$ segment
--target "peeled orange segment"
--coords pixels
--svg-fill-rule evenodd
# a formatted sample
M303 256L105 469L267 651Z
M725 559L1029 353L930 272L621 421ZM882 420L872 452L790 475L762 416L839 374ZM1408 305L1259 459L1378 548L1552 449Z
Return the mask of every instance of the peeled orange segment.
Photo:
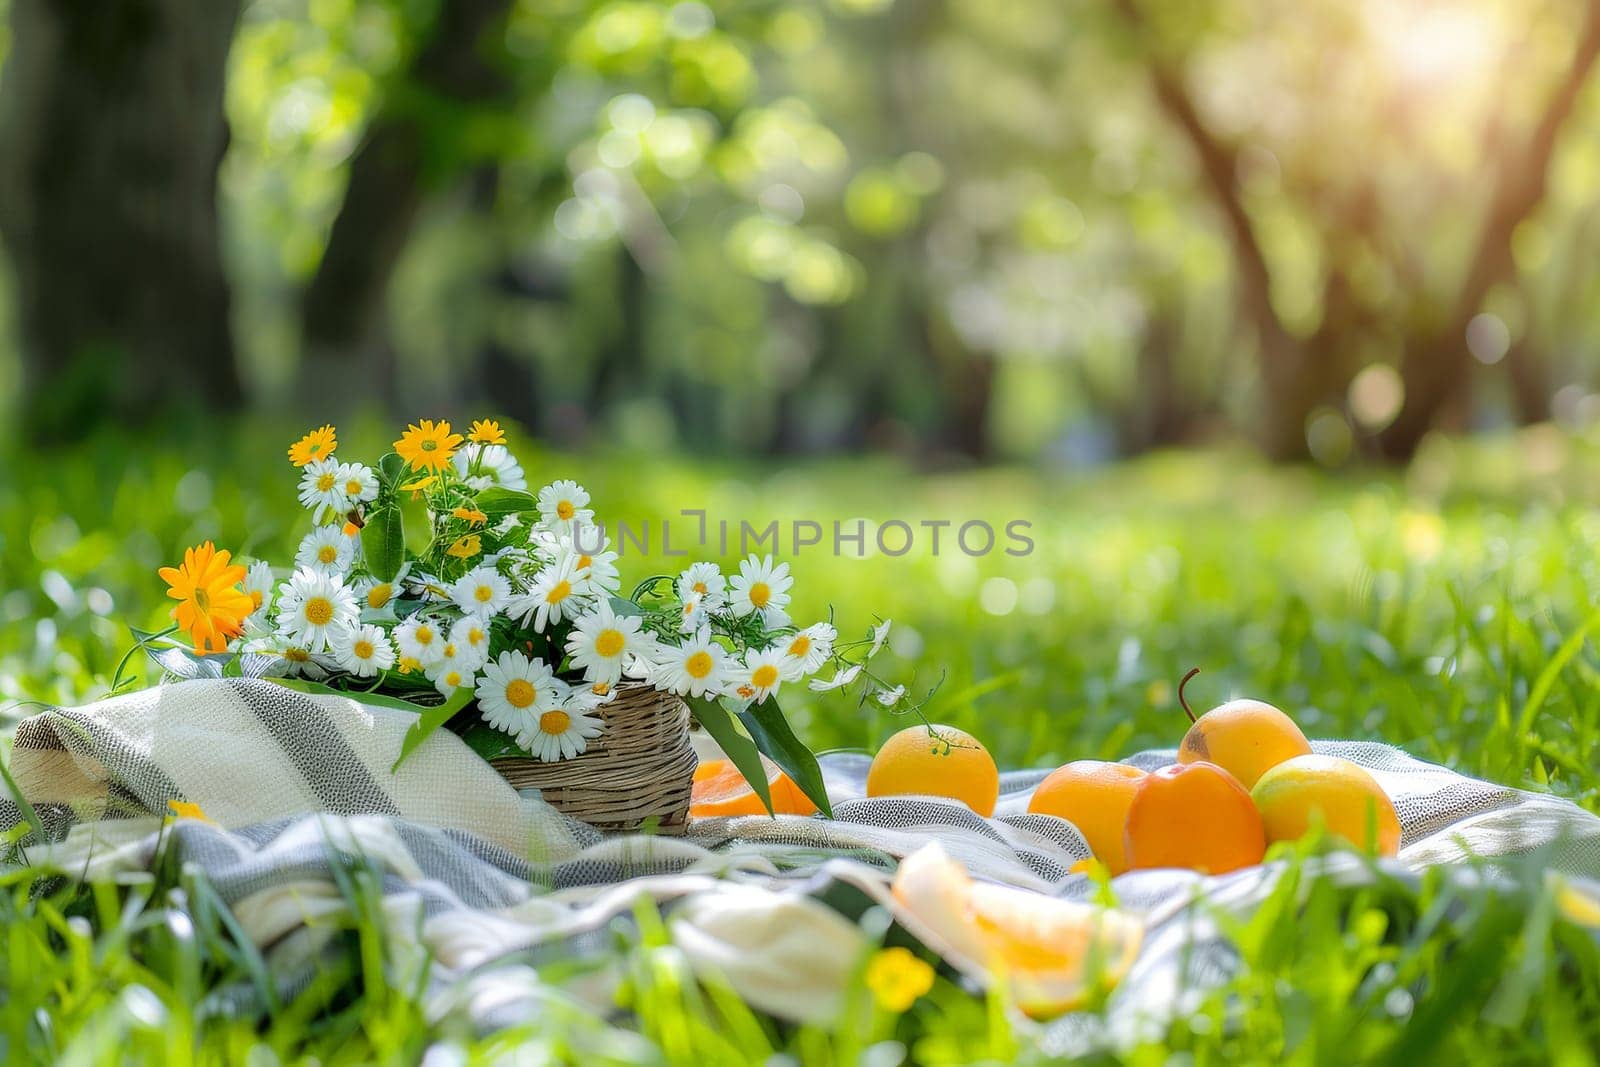
M1091 994L1113 987L1130 968L1142 943L1143 926L1137 919L1119 911L988 883L974 883L964 868L933 842L902 861L891 888L903 925L961 970L1004 985L1021 1009L1039 1018L1079 1008Z
M735 765L727 758L702 762L694 773L690 812L691 817L702 818L768 814L760 798ZM785 772L763 757L774 813L807 816L817 813L817 807Z

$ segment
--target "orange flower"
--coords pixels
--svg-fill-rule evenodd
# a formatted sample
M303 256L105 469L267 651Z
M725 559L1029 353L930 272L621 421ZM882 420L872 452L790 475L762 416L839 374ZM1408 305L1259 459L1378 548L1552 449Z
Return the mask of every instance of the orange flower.
M476 525L485 523L488 515L478 510L466 507L457 507L450 513L455 517L469 522Z
M424 419L415 424L411 425L393 445L397 453L413 468L440 472L448 465L453 454L463 441L462 435L452 433L449 421L441 420L437 423Z
M475 442L483 444L505 444L505 436L497 422L493 420L475 420L472 424L469 439Z
M171 614L181 629L190 634L197 653L226 651L226 638L242 633L242 622L255 608L252 598L238 587L247 574L245 566L230 563L231 555L228 551L217 551L212 542L207 541L203 545L187 549L182 567L162 567L158 573L169 585L167 596L178 601Z
M298 467L302 467L315 460L324 459L333 454L337 447L336 431L332 425L325 425L309 432L289 448L288 455L292 464Z

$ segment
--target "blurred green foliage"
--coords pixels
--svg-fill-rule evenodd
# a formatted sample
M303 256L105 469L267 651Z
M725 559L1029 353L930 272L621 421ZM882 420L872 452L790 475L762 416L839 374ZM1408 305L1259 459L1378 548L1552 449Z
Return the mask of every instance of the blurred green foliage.
M703 555L717 559L716 522L778 523L797 582L794 616L803 623L831 613L846 634L864 632L878 615L895 619L887 677L934 693L926 714L975 732L1006 766L1042 766L1175 744L1184 724L1172 687L1190 665L1204 668L1189 694L1200 705L1247 693L1285 706L1313 736L1376 738L1491 780L1553 789L1600 810L1600 663L1589 644L1557 652L1591 618L1600 576L1592 443L1543 430L1489 445L1441 445L1424 454L1405 478L1347 479L1266 468L1240 453L1168 453L1083 478L1048 477L1021 468L921 477L888 460L783 465L691 462L646 452L577 458L513 438L533 484L571 475L591 489L600 519L655 530L649 558L631 548L621 561L625 585L684 564L661 556L660 521L671 519L674 550L697 551L698 520L679 513L704 507L714 530ZM209 426L162 446L106 434L73 451L10 457L0 495L0 697L76 703L100 696L130 639L127 625L158 629L169 610L156 570L202 539L286 567L305 528L284 450L301 426ZM783 701L803 738L817 748L871 748L900 725L878 706L789 690ZM831 540L793 554L789 530L796 519L850 525L859 517L873 524L899 519L918 532L908 555L832 555ZM1002 534L995 552L975 558L954 547L952 525L935 555L923 520L986 521ZM377 458L394 435L382 421L341 426L341 456ZM1028 521L1033 553L1006 556L1005 524Z
M339 379L306 352L299 317L364 143L384 121L413 123L422 211L392 220L404 252L375 271L388 293L378 337L349 344L379 353L355 380L400 411L423 399L467 406L509 390L525 396L521 419L549 437L783 452L866 447L1084 461L1227 432L1251 434L1285 418L1299 449L1334 467L1361 453L1422 388L1425 368L1459 359L1443 421L1457 429L1545 419L1583 426L1600 412L1593 389L1600 279L1592 262L1600 91L1579 69L1547 163L1529 144L1561 94L1586 9L1578 0L1412 5L1318 2L1286 12L1263 0L1215 0L1183 7L1118 0L900 3L793 0L760 5L644 0L504 0L505 17L475 46L496 91L451 96L420 67L441 32L439 0L257 0L245 5L227 63L226 112L232 132L219 186L239 360L254 403L273 409L320 403L319 384ZM1265 371L1303 348L1321 376L1300 395ZM1533 203L1491 241L1496 200L1528 185ZM9 345L0 343L0 386L18 380ZM1481 260L1487 284L1454 303Z

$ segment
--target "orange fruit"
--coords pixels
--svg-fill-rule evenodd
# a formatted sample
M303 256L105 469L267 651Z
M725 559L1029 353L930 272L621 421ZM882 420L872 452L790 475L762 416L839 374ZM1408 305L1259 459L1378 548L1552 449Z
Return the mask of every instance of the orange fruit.
M987 817L992 815L999 794L999 778L996 764L983 745L970 735L956 728L936 724L912 726L893 735L882 746L870 765L866 781L866 792L869 797L900 795L938 796L959 800L978 814Z
M1188 730L1179 748L1179 763L1210 762L1227 770L1247 789L1251 789L1265 771L1288 759L1311 753L1307 739L1290 717L1272 705L1257 700L1235 700L1218 706L1198 718Z
M1124 853L1123 840L1128 811L1134 795L1147 772L1123 764L1090 760L1070 762L1053 772L1037 785L1028 805L1029 812L1056 816L1068 820L1080 831L1094 854L1114 876L1128 870Z
M932 842L901 862L892 886L898 917L907 929L963 971L1002 980L1019 1006L1033 1016L1053 1015L1081 1006L1090 993L1114 986L1131 966L1142 942L1143 928L1139 920L1116 910L999 885L973 882L965 869Z
M1139 786L1129 808L1124 843L1125 855L1130 868L1181 867L1217 875L1261 862L1266 844L1261 815L1243 786L1224 768L1204 761L1167 766L1149 774Z
M1250 793L1261 815L1268 842L1298 840L1319 820L1327 832L1366 852L1389 856L1397 854L1402 830L1391 800L1368 771L1347 759L1318 755L1302 755L1283 762L1264 773Z
M700 763L693 776L690 816L698 818L743 815L766 815L767 811L759 797L740 771L729 759L719 759ZM788 775L763 756L774 814L811 815L817 812L817 807Z

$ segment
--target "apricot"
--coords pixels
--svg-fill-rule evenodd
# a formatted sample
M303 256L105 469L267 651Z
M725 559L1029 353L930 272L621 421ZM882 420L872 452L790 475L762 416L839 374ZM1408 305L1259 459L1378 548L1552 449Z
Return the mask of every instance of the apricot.
M916 795L945 797L961 801L978 814L988 818L993 812L999 795L999 775L995 762L984 746L969 734L953 727L935 724L912 726L893 735L882 746L870 765L866 781L867 796Z
M1294 757L1266 770L1250 793L1261 815L1268 842L1298 840L1319 821L1328 833L1367 853L1393 857L1399 850L1401 827L1392 802L1372 775L1359 765L1342 758L1312 754Z
M1003 981L1020 1008L1038 1018L1080 1007L1093 992L1111 988L1130 969L1142 942L1143 926L1135 917L1113 909L1053 897L1008 886L974 882L961 864L949 857L938 843L930 843L902 861L891 886L898 918L916 936L964 970L979 970Z
M1183 738L1178 754L1179 763L1210 762L1227 769L1246 789L1252 788L1264 772L1286 760L1311 753L1309 742L1291 718L1276 707L1260 701L1244 699L1231 701L1218 706L1196 719Z
M1096 859L1101 861L1113 876L1128 870L1123 847L1123 839L1129 806L1138 787L1148 772L1123 764L1091 760L1082 760L1069 763L1057 769L1039 783L1029 801L1028 811L1066 819L1080 831Z
M1149 774L1138 787L1129 808L1123 848L1130 868L1182 867L1213 875L1260 863L1267 845L1262 820L1250 795L1235 777L1218 765L1202 761L1167 766Z

